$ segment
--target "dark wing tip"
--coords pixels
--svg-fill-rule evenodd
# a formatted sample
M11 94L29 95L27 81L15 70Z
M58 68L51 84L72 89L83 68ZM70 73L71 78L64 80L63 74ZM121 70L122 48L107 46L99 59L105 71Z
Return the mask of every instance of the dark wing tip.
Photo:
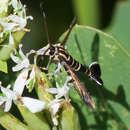
M89 69L91 73L95 75L100 77L101 75L101 70L99 64L96 62L94 62L90 64Z
M91 79L92 79L98 83L98 84L102 86L103 84L103 82L101 78L100 79L101 74L101 70L99 64L96 62L92 62L94 63L90 64L89 69Z

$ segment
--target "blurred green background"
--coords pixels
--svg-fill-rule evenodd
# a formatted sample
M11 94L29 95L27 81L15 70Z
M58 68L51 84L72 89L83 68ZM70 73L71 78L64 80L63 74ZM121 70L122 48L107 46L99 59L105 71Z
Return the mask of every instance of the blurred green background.
M43 23L43 19L42 14L40 10L40 3L43 2L43 7L47 17L47 21L49 30L49 34L51 41L55 43L57 40L65 30L67 30L74 16L77 16L77 23L81 25L87 25L98 28L102 30L110 33L123 43L124 43L126 48L126 49L130 47L125 44L130 40L129 39L129 34L130 30L129 26L130 20L129 16L130 8L130 2L126 0L108 0L110 1L102 0L63 0L65 1L57 0L43 0L45 1L40 0L34 1L36 0L22 0L22 4L23 3L27 5L27 12L29 16L31 14L34 18L34 20L29 23L29 27L31 27L31 32L27 34L24 38L24 46L27 52L30 48L37 49L45 44L46 44L46 38L45 31Z

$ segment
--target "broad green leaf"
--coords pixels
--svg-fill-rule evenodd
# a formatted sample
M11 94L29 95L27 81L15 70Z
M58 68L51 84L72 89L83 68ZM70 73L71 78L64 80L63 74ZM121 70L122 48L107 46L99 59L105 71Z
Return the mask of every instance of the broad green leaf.
M104 82L104 86L99 86L93 81L89 79L87 75L82 74L78 74L80 79L85 85L90 94L93 98L96 106L96 109L93 111L89 109L83 104L79 98L78 94L74 93L71 93L72 98L75 105L79 113L80 117L80 121L82 125L82 129L119 129L119 128L123 130L128 129L130 129L130 123L129 125L130 119L130 102L129 104L130 96L129 92L130 90L130 82L129 77L130 73L129 69L130 63L130 55L128 51L116 40L111 36L99 30L86 26L82 26L76 25L73 29L71 34L67 42L67 49L68 51L72 56L74 58L81 63L87 66L94 61L98 61L101 67L102 73L102 78ZM64 38L65 34L60 38L60 42Z
M7 62L5 61L0 60L0 71L7 73L8 72L7 67Z
M4 110L0 109L0 123L2 126L8 130L32 130L30 128L21 122L11 114L3 111Z
M114 18L111 24L111 25L106 31L110 33L117 38L118 38L119 41L121 41L121 43L126 50L130 53L130 44L129 46L130 38L129 36L130 32L130 27L129 29L130 19L128 11L129 13L130 11L130 1L124 1L126 2L122 2L118 3L118 5L116 9L116 11L114 15Z

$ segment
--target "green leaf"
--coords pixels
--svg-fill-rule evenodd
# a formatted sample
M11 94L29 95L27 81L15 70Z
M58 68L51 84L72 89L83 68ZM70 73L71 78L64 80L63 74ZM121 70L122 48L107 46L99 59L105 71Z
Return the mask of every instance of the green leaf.
M110 33L117 38L118 38L118 39L126 50L130 53L130 46L129 44L130 40L129 36L130 32L129 24L130 22L130 18L128 12L130 12L130 1L124 1L126 2L122 2L118 3L118 5L116 9L116 11L114 15L114 18L112 22L110 27L106 30L109 34Z
M75 109L71 104L66 104L66 107L65 104L61 114L60 121L60 127L58 127L62 130L80 130L81 128L80 129L80 124L78 114Z
M44 130L50 130L50 127L43 115L42 112L38 113L34 113L36 114L30 112L26 107L22 106L19 105L18 107L25 121L32 130L37 130L35 129L40 130L46 129Z
M87 108L81 101L78 97L76 93L75 94L71 94L74 104L78 111L80 116L80 120L82 129L113 129L116 127L117 130L119 128L125 130L129 128L130 130L130 124L129 126L130 118L130 104L128 101L130 100L130 96L129 92L130 90L130 86L129 88L130 82L129 77L130 73L129 69L130 65L130 55L128 51L115 39L111 36L99 30L86 26L81 26L77 25L73 28L72 32L67 41L67 50L72 56L74 58L81 63L87 66L94 61L98 61L101 67L102 73L102 78L104 82L104 86L99 86L93 81L89 79L87 75L83 74L78 74L80 79L85 85L90 94L93 98L96 106L96 109L93 111ZM60 38L60 42L64 38L65 34Z
M7 67L7 62L5 61L0 60L0 71L7 73L8 72Z
M3 111L4 110L0 109L0 123L2 126L8 130L32 130L30 128L21 122L11 114Z

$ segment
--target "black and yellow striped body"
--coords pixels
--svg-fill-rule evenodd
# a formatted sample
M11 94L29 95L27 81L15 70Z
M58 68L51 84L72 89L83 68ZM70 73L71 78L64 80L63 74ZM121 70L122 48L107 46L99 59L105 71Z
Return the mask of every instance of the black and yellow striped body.
M64 47L59 44L55 44L57 45L52 45L48 48L49 54L50 56L52 61L60 62L61 63L65 63L71 67L74 71L78 71L82 72L86 74L92 79L96 81L99 85L103 85L103 82L101 78L100 79L101 73L101 72L99 64L96 62L91 63L89 66L90 67L87 67L81 64L73 58L69 54L64 48Z
M87 75L89 71L88 67L86 67L81 64L73 58L72 59L72 55L71 57L68 52L61 46L56 46L58 47L53 46L51 50L51 47L50 50L50 54L54 54L50 57L53 57L51 58L53 61L64 62L70 66L74 71L79 71L85 73L87 73ZM53 50L53 53L51 53L52 52Z

